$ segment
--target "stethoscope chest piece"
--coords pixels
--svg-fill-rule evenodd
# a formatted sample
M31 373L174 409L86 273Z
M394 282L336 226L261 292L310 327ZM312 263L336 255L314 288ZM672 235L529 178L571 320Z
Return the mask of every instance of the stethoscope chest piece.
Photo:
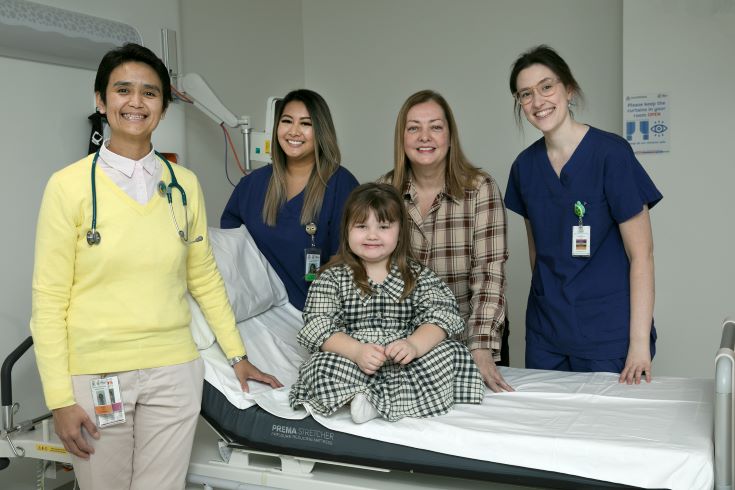
M87 242L90 246L93 245L98 245L101 241L101 236L99 232L95 229L91 229L87 232L86 237Z

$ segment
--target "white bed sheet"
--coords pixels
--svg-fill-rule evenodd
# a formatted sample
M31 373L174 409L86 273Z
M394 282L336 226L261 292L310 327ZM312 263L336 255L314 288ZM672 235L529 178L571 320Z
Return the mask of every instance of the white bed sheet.
M328 418L314 414L316 420L329 429L388 442L475 459L569 474L647 488L666 488L687 490L710 489L713 485L713 379L655 377L653 383L630 386L617 384L617 375L606 373L566 373L501 367L502 374L517 392L496 394L488 390L482 405L458 405L447 415L425 419L405 419L392 423L379 419L360 425L352 422L345 408ZM286 303L238 324L251 360L263 370L277 376L286 385L283 389L273 390L257 383L251 383L251 393L242 393L232 371L217 344L201 352L205 365L205 378L234 405L242 409L257 404L276 416L295 419L307 416L306 410L292 410L288 405L288 388L296 379L298 368L307 354L294 340L302 322L300 312Z

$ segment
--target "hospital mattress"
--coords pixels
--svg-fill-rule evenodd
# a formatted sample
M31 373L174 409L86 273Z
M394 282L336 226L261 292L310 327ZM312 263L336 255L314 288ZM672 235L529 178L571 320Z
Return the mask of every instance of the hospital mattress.
M692 490L713 488L713 379L655 377L653 383L629 386L617 384L617 376L610 373L572 373L502 368L503 375L517 392L496 394L488 391L482 405L458 405L447 415L425 419L405 419L393 423L378 419L359 425L352 422L345 408L328 417L292 409L287 404L288 388L296 379L298 367L307 355L294 341L301 324L300 313L286 304L238 324L253 364L277 376L286 386L278 391L251 382L251 393L243 393L217 344L200 352L205 361L205 389L201 414L230 442L265 451L385 468L556 488L664 488Z
M465 458L398 445L331 430L318 423L311 417L293 420L279 417L256 405L243 410L232 406L226 397L209 383L205 382L202 406L202 415L207 421L227 442L262 451L388 469L490 481L502 483L521 483L525 486L565 489L639 488L564 474Z

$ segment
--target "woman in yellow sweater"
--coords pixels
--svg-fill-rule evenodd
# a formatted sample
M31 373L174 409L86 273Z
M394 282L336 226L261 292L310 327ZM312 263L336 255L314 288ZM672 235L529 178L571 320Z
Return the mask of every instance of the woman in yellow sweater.
M245 391L248 378L279 387L279 380L258 370L249 362L208 241L204 202L196 176L182 166L175 169L152 149L151 138L171 99L170 79L166 67L149 49L131 43L105 54L95 80L96 99L100 112L106 116L111 132L100 151L56 172L47 183L38 220L33 284L33 305L31 328L47 406L52 410L56 432L72 456L81 489L183 489L202 394L203 365L189 331L190 313L185 297L187 288L198 302ZM175 219L168 208L172 201Z

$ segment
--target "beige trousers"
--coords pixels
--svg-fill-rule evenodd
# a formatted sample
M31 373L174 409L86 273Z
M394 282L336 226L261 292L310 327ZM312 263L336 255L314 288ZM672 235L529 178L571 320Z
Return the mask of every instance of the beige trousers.
M72 462L81 490L180 490L185 488L185 482L202 395L204 366L201 358L184 364L108 374L118 376L126 419L124 423L106 427L100 430L100 438L96 441L84 431L86 438L96 450L87 461L74 457ZM96 422L92 400L90 381L101 375L72 375L75 400L88 414L92 421Z

